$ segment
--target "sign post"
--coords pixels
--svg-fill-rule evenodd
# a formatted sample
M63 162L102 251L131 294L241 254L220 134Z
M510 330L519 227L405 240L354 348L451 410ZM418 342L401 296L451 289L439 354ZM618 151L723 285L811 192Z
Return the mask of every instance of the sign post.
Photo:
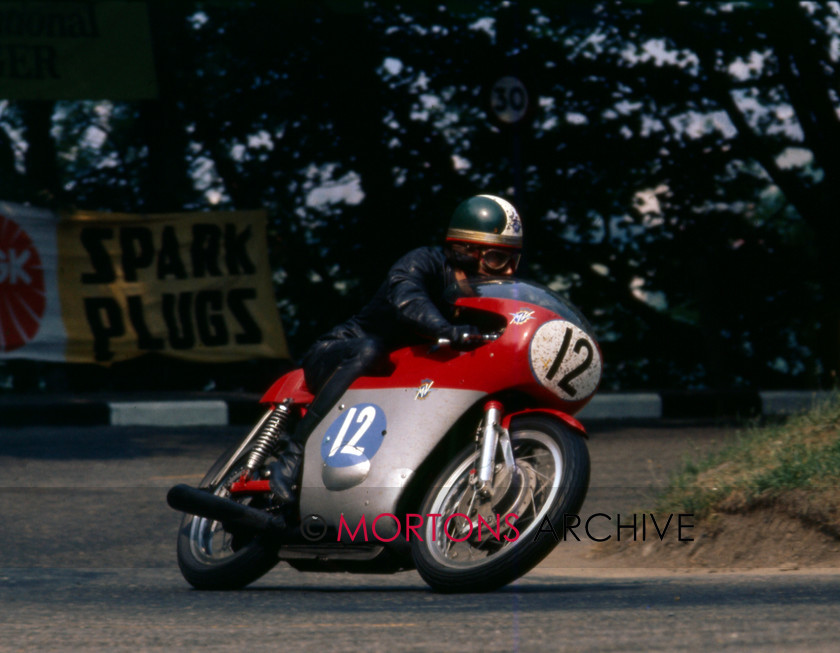
M530 103L528 92L526 86L518 77L507 75L496 80L491 89L491 108L497 120L504 125L512 128L512 152L514 175L514 194L517 204L522 203L522 169L520 124L529 113Z

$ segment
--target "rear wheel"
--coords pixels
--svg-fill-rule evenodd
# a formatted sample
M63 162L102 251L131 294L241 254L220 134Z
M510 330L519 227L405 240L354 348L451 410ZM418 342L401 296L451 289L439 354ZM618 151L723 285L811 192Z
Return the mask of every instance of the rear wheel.
M210 590L228 590L241 588L261 577L278 563L277 546L266 537L247 530L236 531L226 530L220 522L206 518L186 514L180 526L177 544L177 556L180 569L185 579L197 589ZM235 452L236 446L221 457L205 477L200 486L216 495L232 499L229 489L232 483L241 479L248 453L241 454L230 470L217 485L210 488L207 484ZM267 498L260 496L246 496L233 499L256 508L268 508Z
M588 489L590 465L588 450L582 437L554 418L544 415L524 415L512 420L510 432L516 467L512 472L507 471L499 456L491 496L479 491L474 472L479 454L473 445L466 449L441 473L426 495L421 511L423 515L441 515L434 519L427 518L421 531L424 537L412 540L412 553L418 572L434 590L442 592L477 592L494 590L525 574L541 561L555 547L556 539L545 532L544 522L547 518L554 529L562 528L565 514L577 514Z

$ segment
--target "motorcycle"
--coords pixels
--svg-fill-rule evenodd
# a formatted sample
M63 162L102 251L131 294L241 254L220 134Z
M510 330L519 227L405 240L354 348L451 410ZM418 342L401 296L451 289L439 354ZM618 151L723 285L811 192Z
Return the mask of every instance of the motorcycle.
M590 463L584 427L573 417L595 394L601 379L602 355L589 323L573 304L541 285L512 278L488 278L455 284L446 294L462 321L479 326L483 342L469 351L456 351L443 342L410 346L390 353L388 369L357 379L307 439L297 504L277 505L266 475L266 465L282 453L283 435L304 413L312 398L299 368L278 379L260 400L268 406L265 415L248 435L217 460L197 488L178 484L166 495L170 506L185 513L178 533L177 558L184 578L197 589L239 589L261 577L281 560L298 570L386 573L415 569L435 592L490 592L527 573L551 552L559 539L545 532L565 531L565 516L577 514L588 490Z

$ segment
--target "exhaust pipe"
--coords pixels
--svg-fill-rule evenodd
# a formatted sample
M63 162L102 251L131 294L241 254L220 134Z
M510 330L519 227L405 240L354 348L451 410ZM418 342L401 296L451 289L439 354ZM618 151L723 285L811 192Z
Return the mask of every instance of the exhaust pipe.
M178 484L170 489L167 494L167 502L169 506L176 510L201 517L221 522L227 527L239 527L264 532L271 532L275 533L285 530L286 526L285 520L279 516L273 516L265 512L220 496L215 495L205 490L198 489L184 484Z

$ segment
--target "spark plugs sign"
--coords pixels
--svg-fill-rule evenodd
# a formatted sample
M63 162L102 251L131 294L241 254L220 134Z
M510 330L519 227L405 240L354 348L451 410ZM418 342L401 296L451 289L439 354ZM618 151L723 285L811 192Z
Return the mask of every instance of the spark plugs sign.
M73 358L89 358L91 349L96 362L108 362L147 352L162 352L199 360L232 360L249 355L285 355L285 347L274 303L264 235L265 215L261 212L236 212L146 216L142 218L101 214L61 224L71 231L79 261L76 266L79 312L69 317L90 334L90 340L70 352Z
M48 209L0 201L0 358L109 364L152 353L201 362L221 363L259 358L289 358L289 354L276 304L266 238L267 218L266 211L231 211L160 214L131 214L79 211L60 215Z

